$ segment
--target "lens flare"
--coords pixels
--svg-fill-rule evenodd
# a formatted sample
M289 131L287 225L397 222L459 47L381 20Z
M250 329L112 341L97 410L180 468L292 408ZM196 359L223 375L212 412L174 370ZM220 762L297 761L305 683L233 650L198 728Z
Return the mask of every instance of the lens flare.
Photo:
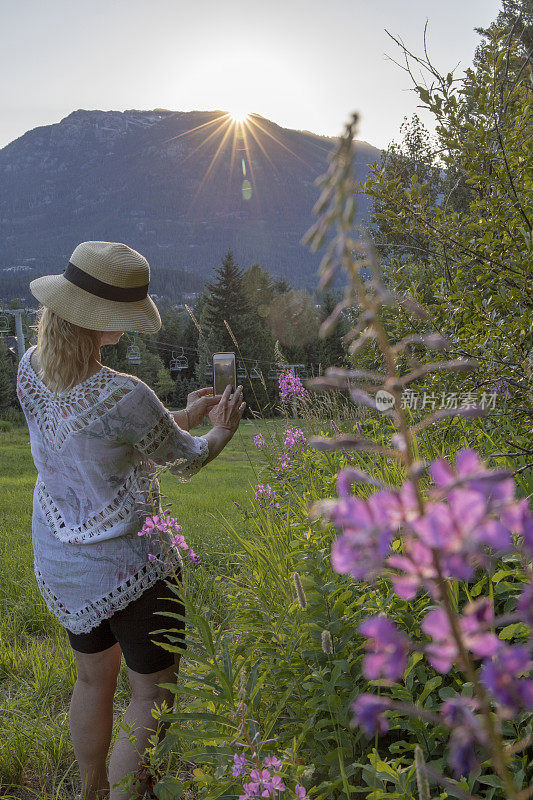
M243 125L242 124L246 122L249 116L249 112L240 108L236 107L233 109L228 111L229 116L230 116L234 123Z

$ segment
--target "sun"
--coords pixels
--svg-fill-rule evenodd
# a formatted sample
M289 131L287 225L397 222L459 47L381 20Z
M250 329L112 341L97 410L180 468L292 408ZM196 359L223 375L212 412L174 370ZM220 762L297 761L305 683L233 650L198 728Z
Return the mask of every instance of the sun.
M249 116L249 112L245 110L241 107L235 107L227 112L230 116L234 123L241 124L245 123Z

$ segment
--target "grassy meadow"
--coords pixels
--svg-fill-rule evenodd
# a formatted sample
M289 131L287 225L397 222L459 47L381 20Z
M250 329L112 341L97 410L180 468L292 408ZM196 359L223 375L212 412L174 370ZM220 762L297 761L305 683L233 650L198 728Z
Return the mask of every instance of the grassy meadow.
M0 797L48 800L72 800L77 778L77 770L69 734L68 710L71 691L76 677L75 662L66 634L42 600L34 577L31 537L31 511L36 472L31 455L27 427L20 425L7 426L0 433L0 679L2 702L0 721ZM186 486L166 471L161 478L161 492L172 504L172 511L182 525L187 540L203 561L191 578L201 602L212 602L212 576L224 570L234 548L226 538L220 520L221 513L231 525L238 525L240 514L233 501L243 503L253 492L252 486L263 479L253 438L259 431L282 429L283 420L242 421L237 433L219 457L202 470ZM123 660L116 697L115 736L120 716L129 699L127 673ZM192 431L196 436L208 431L209 425L204 425ZM180 662L185 670L187 655Z
M398 718L384 742L363 736L350 722L349 706L354 697L377 684L363 675L360 623L372 615L391 609L408 629L417 632L431 601L424 593L410 601L395 596L385 580L372 585L332 571L330 560L332 530L306 518L308 501L335 496L338 470L350 464L396 486L404 481L403 468L380 454L327 452L295 448L291 470L276 476L252 439L261 432L273 455L283 440L284 429L299 427L305 436L332 432L331 419L345 432L361 429L363 435L382 443L391 433L391 424L381 417L352 412L354 408L321 404L315 396L300 419L244 420L223 453L185 485L166 471L160 481L164 503L169 501L188 541L203 562L185 570L185 594L203 624L190 626L189 634L198 657L198 642L208 627L217 651L195 659L189 650L182 656L175 709L181 719L176 732L163 742L163 769L170 782L162 797L202 800L240 796L229 773L233 732L199 721L206 710L212 718L226 719L238 711L239 669L250 670L249 717L287 762L302 776L313 800L345 800L358 793L375 800L389 793L392 800L413 800L417 797L413 749L422 740L427 760L442 772L444 766L446 734L439 725L425 726ZM3 712L0 718L0 800L74 800L78 779L68 722L70 696L76 676L75 661L65 632L43 602L34 579L31 534L32 497L36 476L25 425L0 422L0 682ZM502 415L498 426L454 420L419 437L414 454L426 462L474 445L486 457L501 450L508 426ZM392 684L391 694L432 714L443 699L460 693L463 679L455 669L443 677L412 652L403 680ZM499 560L497 568L477 574L475 586L454 582L455 599L490 594L501 614L514 610L525 577L514 553ZM502 800L488 759L459 786L464 795L451 792L440 797L480 796ZM123 662L115 698L114 738L130 696L126 668ZM504 724L508 741L525 741L532 729L533 715L526 713ZM272 483L281 508L256 508L254 485ZM526 752L517 755L513 768L518 786L526 786L532 769ZM516 481L520 497L532 494L531 471L522 469L526 457L519 460ZM505 639L525 642L525 625L509 625L500 635ZM303 606L295 595L294 573L300 575L307 600ZM226 677L219 686L220 669L211 669L211 661L223 663ZM329 632L335 650L325 649L323 635ZM479 794L485 783L494 788L487 794ZM209 430L204 425L192 431L198 435ZM232 685L225 696L223 685Z

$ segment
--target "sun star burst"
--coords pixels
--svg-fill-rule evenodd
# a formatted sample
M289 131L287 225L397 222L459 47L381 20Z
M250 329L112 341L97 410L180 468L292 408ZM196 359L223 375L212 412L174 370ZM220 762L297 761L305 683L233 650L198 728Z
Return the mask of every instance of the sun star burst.
M235 108L229 111L229 115L234 123L238 124L242 124L246 122L249 116L249 112L244 110L241 108Z

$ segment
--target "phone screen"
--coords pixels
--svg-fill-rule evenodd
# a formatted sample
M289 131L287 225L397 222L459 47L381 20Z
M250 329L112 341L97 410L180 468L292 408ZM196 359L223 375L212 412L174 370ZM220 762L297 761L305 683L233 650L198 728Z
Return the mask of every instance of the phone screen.
M234 392L236 388L236 362L234 353L231 352L227 353L215 353L213 356L213 366L214 394L219 395L223 393L228 384L232 387L230 392Z

